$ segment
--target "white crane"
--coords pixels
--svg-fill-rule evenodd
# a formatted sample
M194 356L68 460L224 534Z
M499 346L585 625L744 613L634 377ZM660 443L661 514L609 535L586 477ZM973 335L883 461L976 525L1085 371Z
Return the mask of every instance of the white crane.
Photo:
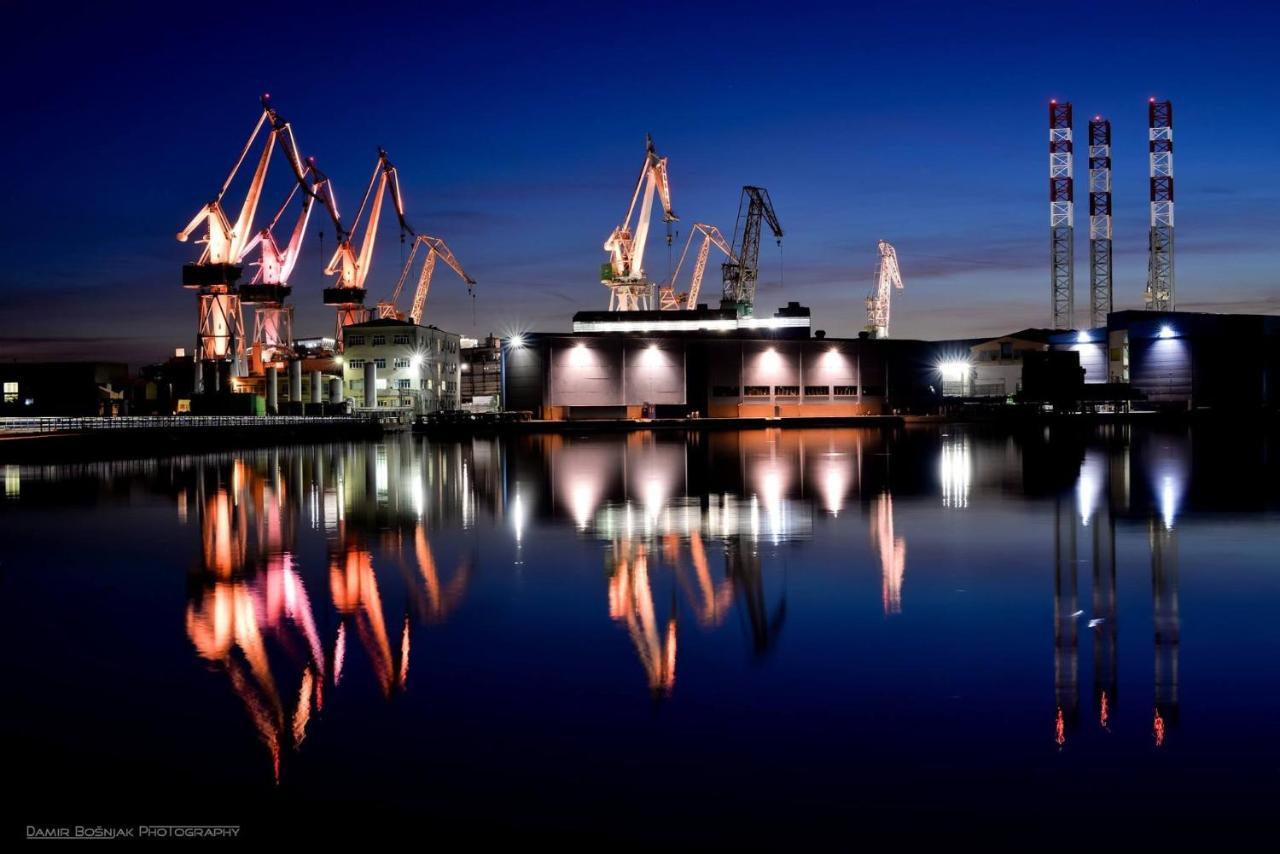
M875 287L866 300L867 318L866 330L872 333L874 338L887 338L889 334L891 293L893 289L902 290L904 285L894 247L885 240L879 240L878 245L879 259L877 269Z
M416 325L421 323L424 308L437 259L443 260L467 285L469 293L476 282L465 271L441 238L424 235L415 235L414 242L390 300L377 303L377 315L381 318L404 318L395 307L414 263L416 254L421 246L426 246L428 250L419 277L408 319Z
M661 310L696 309L697 302L709 255L712 243L725 254L728 263L737 263L730 246L716 226L700 223L695 223L690 233L669 284L662 286L659 293ZM690 286L687 293L675 294L675 286L690 246L696 234L703 235L696 258Z
M622 223L614 228L603 247L610 255L610 260L602 266L602 283L610 288L610 310L640 310L649 308L652 285L645 277L643 262L655 193L661 197L664 222L669 223L679 220L672 209L667 166L668 159L657 154L651 137L646 135L646 157L625 218ZM633 218L636 214L639 201L639 214L633 226ZM668 233L668 244L672 240Z

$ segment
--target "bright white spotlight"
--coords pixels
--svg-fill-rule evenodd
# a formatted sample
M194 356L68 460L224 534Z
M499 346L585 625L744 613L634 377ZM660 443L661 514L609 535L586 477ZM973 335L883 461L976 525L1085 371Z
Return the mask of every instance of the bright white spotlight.
M525 347L525 338L523 334L517 333L511 335L508 339L508 346L512 349L519 349Z
M1161 327L1157 336L1161 339L1170 339L1174 337L1175 333L1172 327L1166 324Z
M1088 343L1092 340L1088 330L1080 330L1077 334L1077 343Z
M970 366L966 360L949 360L940 363L938 368L944 380L948 382L959 382L964 380L967 376Z
M422 362L422 356L416 353L410 357L410 365L411 369L416 370L421 366Z

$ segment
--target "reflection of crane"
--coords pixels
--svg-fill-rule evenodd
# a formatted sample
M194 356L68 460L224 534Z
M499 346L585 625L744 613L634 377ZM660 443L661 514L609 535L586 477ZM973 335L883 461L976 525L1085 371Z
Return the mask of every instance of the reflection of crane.
M365 320L364 298L366 293L365 284L377 235L384 194L390 193L402 233L415 234L405 220L396 167L390 162L386 152L379 147L377 164L350 229L344 228L338 214L331 190L326 194L326 206L333 220L338 239L337 249L325 269L326 275L338 275L337 284L324 290L324 302L337 308L336 340L338 348L342 349L343 333L345 326ZM367 209L368 214L359 250L355 247L353 240Z
M610 260L601 267L601 282L610 288L610 310L640 310L649 308L652 284L645 277L643 259L650 223L654 194L660 195L663 208L663 221L669 224L679 220L672 209L666 157L658 157L651 137L646 136L646 157L626 217L620 225L616 226L604 244L604 249L610 253ZM636 213L637 201L640 202L638 218L633 225L633 217ZM672 240L669 230L667 240L669 246Z
M399 662L395 662L373 566L371 553L346 537L340 527L339 540L343 543L341 555L333 553L330 564L330 586L334 603L342 619L335 647L334 682L336 686L341 675L341 663L345 646L345 622L351 620L364 647L384 695L389 698L398 690L403 690L407 679L409 644L409 625L407 615L401 632Z
M400 277L389 300L377 303L377 317L405 319L395 306L415 261L415 257L420 247L426 245L427 251L419 277L408 319L415 324L420 324L437 259L443 260L467 284L468 292L472 292L472 286L476 283L465 271L441 238L422 235L416 235Z
M740 315L752 315L758 278L758 258L762 225L766 220L779 246L783 235L783 231L773 207L767 189L744 185L734 232L733 246L736 256L722 265L723 299L735 307Z
M648 677L649 686L655 697L669 696L674 688L676 656L676 618L673 614L667 621L664 628L660 628L652 595L647 548L644 544L623 540L614 542L610 557L612 561L608 600L610 617L625 624Z
M872 333L875 338L888 338L889 332L891 291L895 289L902 290L904 285L901 275L895 248L885 240L879 240L878 245L879 261L878 261L875 287L866 300L867 318L866 330Z
M731 248L715 226L695 222L669 283L660 288L660 308L664 310L677 309L695 309L712 243L725 254L728 262L734 262L735 258ZM679 274L694 237L698 233L702 234L703 238L698 251L688 293L676 294L675 289Z
M894 535L894 514L891 494L886 491L875 500L874 516L870 531L871 542L878 552L882 573L882 604L886 616L901 613L901 590L905 567L906 546L904 538Z
M230 363L235 376L244 374L244 331L240 296L237 283L242 271L240 263L250 245L255 217L277 138L283 139L282 147L297 181L304 182L304 171L290 124L281 119L270 105L269 96L264 95L261 100L263 111L242 151L213 199L202 207L176 238L184 243L202 224L206 227L205 235L197 241L205 245L199 260L183 265L183 287L198 290L199 308L196 353L197 361ZM224 197L260 134L270 124L243 202L233 223L223 207Z

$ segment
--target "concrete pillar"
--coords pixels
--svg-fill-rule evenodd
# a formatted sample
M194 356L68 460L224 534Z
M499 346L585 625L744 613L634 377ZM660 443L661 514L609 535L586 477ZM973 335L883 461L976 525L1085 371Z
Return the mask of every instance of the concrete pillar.
M343 401L343 381L339 378L331 378L329 382L329 402L332 404L341 404Z
M202 362L198 358L193 360L193 395L198 395L202 393L204 385L203 366Z
M301 382L302 368L300 360L294 360L289 362L289 398L291 402L298 403L302 402Z
M364 372L364 405L367 407L377 407L377 402L376 392L377 388L377 369L376 364L372 358L365 361Z
M311 371L310 391L311 403L315 404L319 404L323 402L322 373L318 370Z
M265 386L266 394L266 400L265 407L267 415L274 415L278 414L278 369L273 366L266 368Z

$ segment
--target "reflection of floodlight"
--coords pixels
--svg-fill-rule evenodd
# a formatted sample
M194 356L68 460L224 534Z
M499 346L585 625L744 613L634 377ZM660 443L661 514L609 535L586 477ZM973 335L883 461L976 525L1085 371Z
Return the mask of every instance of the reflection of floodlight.
M1175 333L1172 327L1166 324L1161 327L1157 336L1161 339L1169 339L1174 337Z
M517 333L512 335L508 338L508 346L512 349L519 349L525 347L525 337L521 334Z
M1085 330L1080 330L1077 334L1077 343L1089 343L1091 339L1089 331Z

